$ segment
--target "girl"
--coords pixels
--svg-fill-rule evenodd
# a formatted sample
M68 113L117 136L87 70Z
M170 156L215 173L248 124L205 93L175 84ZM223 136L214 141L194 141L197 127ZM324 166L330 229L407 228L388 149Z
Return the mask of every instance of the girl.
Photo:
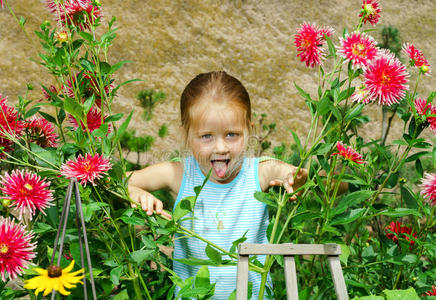
M128 187L131 199L137 202L150 216L154 212L170 218L170 214L164 211L162 202L148 192L167 187L176 198L175 206L183 198L194 195L194 187L201 185L207 173L212 169L210 177L197 200L194 212L196 218L193 225L196 233L225 249L230 249L233 242L245 234L248 243L267 243L266 232L268 221L267 206L253 198L254 192L267 190L271 185L283 185L288 193L302 185L306 179L307 174L306 170L301 170L294 181L296 167L276 160L270 160L259 162L258 158L246 157L247 140L253 127L251 120L251 107L248 93L240 81L224 72L220 71L198 75L187 85L182 94L180 103L181 115L181 123L187 147L193 153L181 162L162 162L132 173ZM214 299L227 299L236 286L236 267L209 267L211 283L216 282ZM174 259L192 257L208 259L205 253L205 243L197 239L175 239ZM199 267L187 265L174 261L174 271L183 279L196 275ZM253 296L257 297L260 284L260 275L250 271L249 279L253 284ZM191 219L181 224L191 229Z

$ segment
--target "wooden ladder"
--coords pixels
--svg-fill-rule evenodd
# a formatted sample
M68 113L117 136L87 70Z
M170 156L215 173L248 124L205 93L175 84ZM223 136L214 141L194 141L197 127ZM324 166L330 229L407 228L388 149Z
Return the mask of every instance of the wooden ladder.
M336 244L293 244L289 243L281 244L257 244L241 243L238 248L239 256L237 268L237 277L236 300L246 300L248 289L248 268L249 255L280 255L284 256L284 267L286 284L287 300L298 300L298 291L297 278L294 255L328 255L329 268L331 272L336 293L338 300L349 300L348 295L340 263L339 256L341 252L340 246Z

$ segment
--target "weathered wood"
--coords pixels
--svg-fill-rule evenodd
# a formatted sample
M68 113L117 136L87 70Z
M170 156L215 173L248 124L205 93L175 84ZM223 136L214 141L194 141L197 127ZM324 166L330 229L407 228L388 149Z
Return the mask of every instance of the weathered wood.
M339 245L335 244L293 244L289 243L281 244L255 244L243 243L239 245L239 255L282 255L286 256L293 255L341 255L341 249Z
M249 267L248 263L249 259L248 255L239 255L237 267L237 276L236 295L236 299L239 300L245 300L247 299L248 289L248 271Z
M330 270L331 272L337 297L338 300L349 300L348 295L342 270L339 257L337 256L329 256L328 258Z
M293 256L284 256L284 268L286 284L287 298L289 300L298 300L298 287L296 269L295 264L295 260Z

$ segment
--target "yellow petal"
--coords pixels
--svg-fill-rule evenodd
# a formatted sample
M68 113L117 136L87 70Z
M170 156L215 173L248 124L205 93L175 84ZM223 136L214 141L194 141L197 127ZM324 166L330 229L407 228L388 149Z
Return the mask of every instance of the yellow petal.
M72 260L69 266L62 270L62 274L68 273L69 272L73 269L75 261L73 260Z

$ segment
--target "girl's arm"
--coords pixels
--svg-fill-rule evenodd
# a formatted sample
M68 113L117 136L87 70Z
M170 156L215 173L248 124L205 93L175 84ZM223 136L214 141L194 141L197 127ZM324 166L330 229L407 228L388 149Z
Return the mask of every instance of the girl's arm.
M155 164L140 170L131 172L127 172L127 176L131 175L131 176L128 182L128 189L131 199L141 205L142 209L150 215L155 211L158 213L170 218L171 216L163 211L163 205L161 201L148 192L168 188L172 193L177 195L183 176L183 165L179 162L163 162L161 163Z
M292 193L306 182L307 176L307 170L302 168L299 171L297 175L294 180L295 173L298 169L294 166L278 160L268 160L259 163L259 178L260 184L262 191L266 191L270 186L275 186L280 185L284 187L288 193ZM297 195L293 195L290 200L295 200Z

